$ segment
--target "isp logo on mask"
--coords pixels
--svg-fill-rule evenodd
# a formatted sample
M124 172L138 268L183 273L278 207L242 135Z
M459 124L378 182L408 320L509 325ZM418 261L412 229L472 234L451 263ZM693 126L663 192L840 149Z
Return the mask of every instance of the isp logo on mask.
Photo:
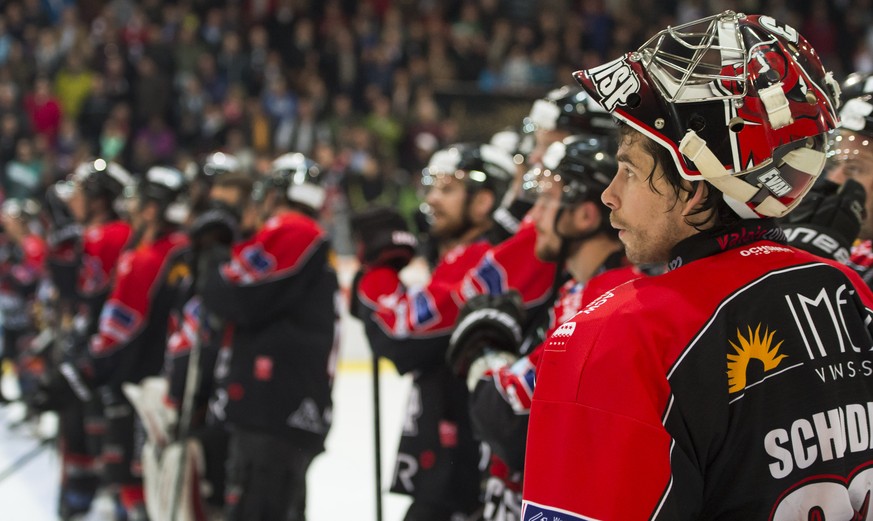
M591 69L589 73L597 92L602 98L600 103L606 110L611 112L619 105L626 105L628 97L632 94L638 93L640 89L640 83L630 66L622 57L621 58L598 67Z

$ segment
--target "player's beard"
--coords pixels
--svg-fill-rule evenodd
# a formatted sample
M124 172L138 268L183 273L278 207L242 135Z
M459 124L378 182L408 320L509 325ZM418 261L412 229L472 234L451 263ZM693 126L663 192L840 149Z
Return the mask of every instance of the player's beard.
M464 211L460 218L454 219L443 219L443 223L437 226L431 225L430 232L431 236L440 241L447 241L461 238L472 226L472 222L469 217L468 213Z

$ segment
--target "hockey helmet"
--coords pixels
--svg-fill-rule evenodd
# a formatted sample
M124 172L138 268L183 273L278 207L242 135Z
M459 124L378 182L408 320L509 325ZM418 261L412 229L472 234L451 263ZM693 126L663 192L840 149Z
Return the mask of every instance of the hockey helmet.
M309 209L314 212L319 212L322 208L326 199L326 189L321 185L323 178L322 169L316 162L300 153L285 153L273 161L268 178L256 188L256 193L261 193L265 190L272 189L281 191L289 202L297 204Z
M187 208L181 200L187 186L184 174L178 169L167 166L153 166L147 170L138 187L138 195L141 202L149 201L156 202L163 211L164 218L170 223L183 223L188 214Z
M522 189L528 200L532 200L540 193L547 190L555 183L561 183L561 206L572 206L584 201L594 201L599 203L601 195L609 185L617 172L617 163L613 157L614 151L608 149L611 140L600 136L584 135L575 135L549 145L543 157L542 165L534 167L525 174L522 184Z
M566 131L572 134L583 133L605 134L612 135L615 131L615 124L612 116L597 103L581 87L568 85L551 91L541 99L534 101L529 114L523 121L523 134L531 134L537 130L559 130Z
M726 11L720 14L666 29L655 35L636 51L601 66L573 73L575 78L601 107L668 150L681 176L690 181L706 180L720 190L733 211L743 218L778 217L792 210L809 190L824 166L827 132L836 129L839 86L824 68L816 52L795 29L764 15L747 15Z
M463 181L471 193L486 188L494 193L496 201L500 201L514 177L516 168L512 154L500 147L491 144L457 143L435 152L423 172L422 184L426 189L446 183L451 179L457 179Z
M98 158L80 164L71 176L71 181L79 186L88 197L106 197L111 203L126 195L135 184L134 178L127 170L117 163Z

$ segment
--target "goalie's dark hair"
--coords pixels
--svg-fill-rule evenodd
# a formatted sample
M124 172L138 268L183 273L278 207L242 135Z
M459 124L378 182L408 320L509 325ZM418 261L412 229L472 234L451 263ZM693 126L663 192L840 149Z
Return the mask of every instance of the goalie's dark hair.
M689 181L682 178L668 150L656 142L625 123L619 121L619 144L629 144L639 140L641 147L653 158L653 166L647 177L651 190L656 193L662 193L655 187L655 173L660 165L662 172L662 176L672 189L676 198L674 204L691 198L695 192L699 183L704 183L704 181ZM724 199L723 193L710 183L705 183L706 194L701 204L696 208L685 218L685 222L696 229L700 230L712 227L720 227L732 225L743 220L730 207Z

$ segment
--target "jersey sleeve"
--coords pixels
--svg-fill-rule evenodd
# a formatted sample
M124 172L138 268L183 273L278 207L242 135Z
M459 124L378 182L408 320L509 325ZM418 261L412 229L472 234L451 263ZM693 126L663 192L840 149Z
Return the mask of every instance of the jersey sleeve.
M89 356L88 372L96 385L106 383L119 365L133 356L136 349L135 344L143 329L150 310L150 298L152 286L160 271L161 263L152 258L152 252L145 250L135 250L122 253L119 262L116 284L100 313L97 332L91 339L88 352Z
M269 229L236 248L228 261L223 263L213 262L205 269L206 282L202 289L203 302L210 311L241 326L254 326L272 321L280 314L292 313L295 307L306 305L307 290L315 275L328 261L328 246L321 231L316 226L291 226L275 229Z
M357 288L357 297L366 310L362 317L370 345L375 353L392 361L401 374L443 362L443 355L460 309L453 296L454 284L440 282L438 270L427 286L416 289L409 289L401 281L397 272L391 268L381 267L370 270L363 274Z
M524 519L533 519L538 514L562 511L578 515L567 519L651 519L671 481L671 458L672 440L661 420L671 395L662 363L649 343L658 341L658 334L642 331L644 319L610 309L612 316L581 328L572 321L559 328L546 343L538 369L540 377L532 406L527 446Z
M528 425L528 417L535 384L536 372L535 362L537 358L525 357L515 363L488 371L472 391L470 398L470 414L475 436L479 439L489 444L496 455L512 470L521 470L524 464L525 444Z
M45 272L45 266L47 254L47 247L44 241L40 238L36 236L29 236L24 238L21 244L22 254L22 261L12 266L10 272L10 277L14 286L22 293L29 293L33 291Z
M540 261L535 254L536 231L532 223L525 222L518 233L490 249L473 269L467 272L458 288L457 301L464 302L475 295L482 294L495 295L505 293L511 289L519 292L525 307L529 309L544 302L550 297L556 274L556 263Z
M194 296L187 301L179 312L175 314L170 322L170 334L168 338L164 370L169 382L168 398L175 404L181 404L184 395L192 349L199 347L199 383L195 403L202 404L211 389L212 375L220 345L221 321L208 319L200 297Z

